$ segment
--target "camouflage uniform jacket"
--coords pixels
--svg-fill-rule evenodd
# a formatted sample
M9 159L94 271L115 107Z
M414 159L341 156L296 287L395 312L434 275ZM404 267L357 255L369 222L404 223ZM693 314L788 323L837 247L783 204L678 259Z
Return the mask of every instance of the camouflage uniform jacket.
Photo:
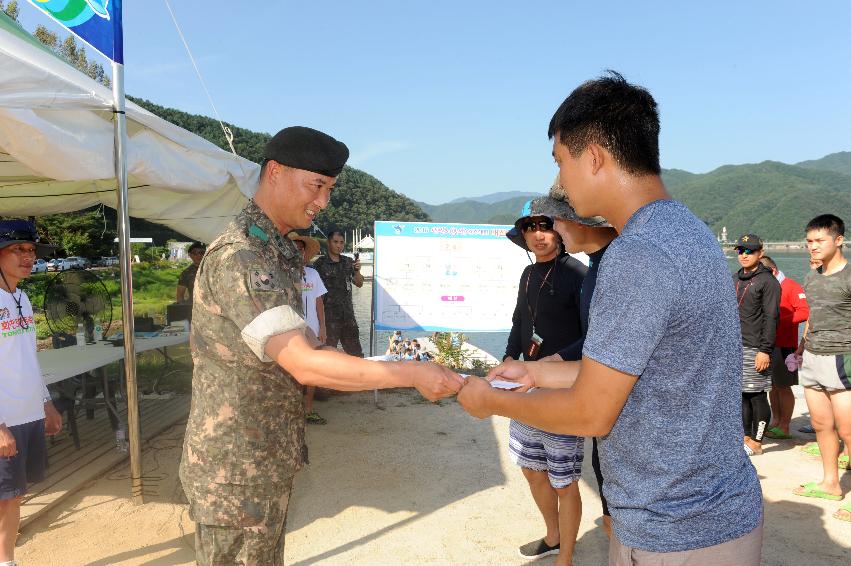
M352 298L352 280L354 276L354 260L341 254L339 262L332 261L328 256L322 256L314 262L313 267L318 271L327 291L323 298L326 322L330 324L355 320Z
M282 235L252 200L208 249L197 273L191 332L191 347L194 366L191 407L185 435L180 475L194 521L206 524L239 527L258 525L267 514L269 502L281 496L280 490L288 489L288 482L305 461L304 416L301 387L294 378L262 353L262 345L252 347L245 333L261 318L280 320L279 312L291 312L293 321L303 318L301 285L302 257L292 241ZM299 326L269 331L268 337Z

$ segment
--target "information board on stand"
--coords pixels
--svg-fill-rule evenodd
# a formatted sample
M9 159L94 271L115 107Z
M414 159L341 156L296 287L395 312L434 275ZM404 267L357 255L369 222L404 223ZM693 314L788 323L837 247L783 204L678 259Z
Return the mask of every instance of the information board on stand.
M374 326L376 330L401 330L463 332L506 332L510 330L517 298L518 282L522 271L530 262L526 252L507 239L505 234L513 226L503 225L401 222L377 221L374 226L375 240L374 273Z

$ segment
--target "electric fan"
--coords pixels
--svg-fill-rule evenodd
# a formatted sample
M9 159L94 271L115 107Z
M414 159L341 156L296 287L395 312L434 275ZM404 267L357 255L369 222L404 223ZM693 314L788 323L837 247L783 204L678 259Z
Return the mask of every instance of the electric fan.
M104 337L112 321L112 302L106 286L97 275L88 271L62 271L52 278L45 289L43 307L48 326L53 334L74 334L80 322L84 324L87 342L92 342L96 319L100 322Z

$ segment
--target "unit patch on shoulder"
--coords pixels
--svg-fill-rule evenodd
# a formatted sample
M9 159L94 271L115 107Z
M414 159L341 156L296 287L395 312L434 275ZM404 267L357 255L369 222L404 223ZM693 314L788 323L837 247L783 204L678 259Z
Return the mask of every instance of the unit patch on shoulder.
M272 273L258 268L252 268L249 273L249 284L251 289L257 291L273 291L277 289L277 285Z

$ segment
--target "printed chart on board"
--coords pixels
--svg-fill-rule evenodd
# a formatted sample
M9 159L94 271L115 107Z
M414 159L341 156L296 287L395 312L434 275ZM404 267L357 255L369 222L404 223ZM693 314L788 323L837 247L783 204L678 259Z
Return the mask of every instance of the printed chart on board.
M473 332L496 332L509 331L516 301L519 278L529 259L523 250L509 241L505 235L512 226L401 222L383 222L375 222L374 292L375 328L379 330L407 330Z

